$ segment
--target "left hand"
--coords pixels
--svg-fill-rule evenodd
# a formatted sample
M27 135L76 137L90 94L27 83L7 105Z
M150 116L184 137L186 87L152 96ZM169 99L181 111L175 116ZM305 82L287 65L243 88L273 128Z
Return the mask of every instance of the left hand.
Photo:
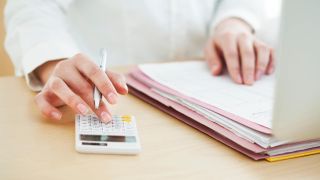
M263 74L271 74L274 70L275 63L274 62L274 53L273 49L263 42L255 37L250 26L239 18L230 18L219 23L215 30L213 37L208 42L205 49L205 58L208 63L209 67L214 75L220 75L225 65L234 82L241 84L252 85L256 81L260 79Z

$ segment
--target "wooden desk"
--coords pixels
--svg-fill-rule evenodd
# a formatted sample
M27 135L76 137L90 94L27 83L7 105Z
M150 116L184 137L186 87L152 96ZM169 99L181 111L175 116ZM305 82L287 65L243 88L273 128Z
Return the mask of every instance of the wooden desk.
M28 90L23 79L14 77L0 78L0 135L1 139L0 158L0 179L90 179L94 180L99 179L183 179L218 179L222 178L247 179L296 178L320 178L320 155L316 155L284 161L273 163L262 161L256 162L246 157L177 120L167 115L130 95L121 98L119 104L112 107L113 114L132 114L136 116L143 150L141 154L133 156L82 154L76 152L74 146L74 116L69 109L65 108L66 114L61 122L53 122L42 118L33 101L34 94Z

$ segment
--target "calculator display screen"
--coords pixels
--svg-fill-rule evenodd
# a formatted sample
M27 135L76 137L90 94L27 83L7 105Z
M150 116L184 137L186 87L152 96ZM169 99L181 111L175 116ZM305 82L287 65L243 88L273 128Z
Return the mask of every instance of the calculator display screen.
M92 141L109 142L118 142L135 143L136 141L136 140L135 136L121 136L99 135L87 135L81 134L80 137L81 140L84 141Z

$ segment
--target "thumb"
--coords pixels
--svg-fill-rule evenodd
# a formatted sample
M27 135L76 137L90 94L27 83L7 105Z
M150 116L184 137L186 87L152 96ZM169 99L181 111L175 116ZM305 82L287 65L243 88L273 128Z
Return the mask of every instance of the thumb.
M210 45L207 46L205 52L205 58L211 71L213 75L217 75L216 76L221 74L223 67L223 65L222 60L217 51L217 49L210 44Z

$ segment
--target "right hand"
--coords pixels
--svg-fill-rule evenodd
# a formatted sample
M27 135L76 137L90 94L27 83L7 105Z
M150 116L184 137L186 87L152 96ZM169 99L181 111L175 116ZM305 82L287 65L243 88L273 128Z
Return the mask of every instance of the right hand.
M124 95L128 93L128 88L126 84L125 79L122 75L114 73L110 71L105 72L99 69L97 65L86 56L82 54L78 54L71 58L56 62L52 68L45 67L36 70L36 73L40 79L44 84L44 88L39 92L35 98L36 104L45 116L51 119L60 120L62 115L58 108L59 107L66 104L72 108L75 112L83 115L87 114L90 110L96 114L103 122L107 122L111 121L111 114L106 105L102 100L98 109L94 109L93 90L95 85L110 104L116 104L118 93ZM44 77L47 73L47 78ZM47 65L45 64L41 66Z

